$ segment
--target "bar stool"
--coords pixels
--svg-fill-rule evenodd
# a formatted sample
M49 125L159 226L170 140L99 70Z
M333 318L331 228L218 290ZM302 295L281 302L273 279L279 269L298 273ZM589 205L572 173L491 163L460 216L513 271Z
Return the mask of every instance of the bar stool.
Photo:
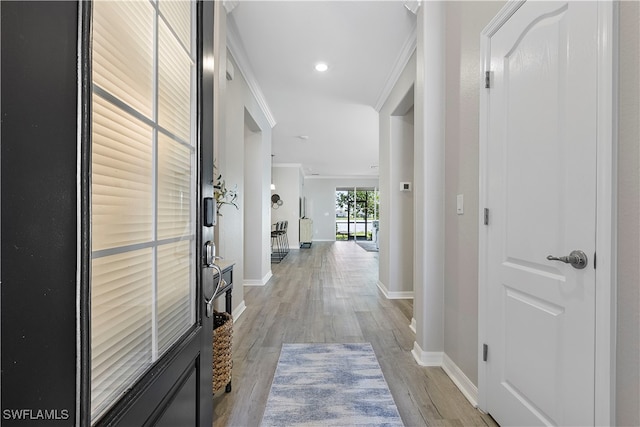
M284 220L286 221L282 221L280 231L281 246L283 250L283 258L289 253L288 234L287 235L288 225L288 221Z
M284 253L281 236L282 223L280 221L273 225L271 233L271 263L277 263L281 262L284 257Z

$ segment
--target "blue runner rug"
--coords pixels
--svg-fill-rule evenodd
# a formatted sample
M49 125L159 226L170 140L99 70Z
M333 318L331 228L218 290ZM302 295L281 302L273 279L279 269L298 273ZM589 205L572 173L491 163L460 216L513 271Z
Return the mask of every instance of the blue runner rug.
M402 422L373 350L369 343L362 344L284 344L276 370L261 425L265 427L286 426L403 426Z

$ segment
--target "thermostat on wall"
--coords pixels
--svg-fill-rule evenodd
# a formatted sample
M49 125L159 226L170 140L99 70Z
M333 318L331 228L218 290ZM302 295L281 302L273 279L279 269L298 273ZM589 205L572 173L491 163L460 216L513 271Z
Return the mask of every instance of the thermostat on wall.
M400 185L400 191L411 191L411 183L409 182L401 182Z

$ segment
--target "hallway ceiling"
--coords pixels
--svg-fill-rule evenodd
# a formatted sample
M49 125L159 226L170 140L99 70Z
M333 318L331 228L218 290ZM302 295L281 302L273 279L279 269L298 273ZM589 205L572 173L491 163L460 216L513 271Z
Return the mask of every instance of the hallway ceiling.
M405 8L402 1L303 1L239 1L228 17L228 35L230 50L242 68L250 68L244 75L251 74L262 93L274 121L272 151L274 164L301 164L306 176L378 177L378 110L415 47L415 15ZM317 62L325 62L330 68L322 74L314 69Z

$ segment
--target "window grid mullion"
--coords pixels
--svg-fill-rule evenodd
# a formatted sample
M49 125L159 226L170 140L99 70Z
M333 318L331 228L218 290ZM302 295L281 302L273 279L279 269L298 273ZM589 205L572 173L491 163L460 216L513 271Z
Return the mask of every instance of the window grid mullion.
M92 259L97 259L105 257L143 249L158 247L160 246L187 240L193 241L196 237L193 235L183 235L185 236L171 237L172 238L159 239L155 241L150 241L123 246L115 247L106 249L102 249L92 252Z
M192 140L186 141L167 129L166 129L159 125L153 117L148 117L108 92L93 82L93 94L98 96L104 100L126 112L152 128L157 128L158 132L187 148L194 150Z
M198 167L197 142L197 115L198 96L192 97L191 110L191 134L190 143L192 148L191 161L191 195L197 195L197 177L200 172ZM196 39L197 31L193 31L193 26L192 24L189 56L192 60L191 77L191 89L192 93L197 93L197 41ZM195 244L190 245L190 257L192 261L189 266L190 271L189 276L192 283L197 284L196 277L200 262L197 257L197 249ZM194 243L197 224L196 214L198 207L198 197L193 197L191 203L191 222L189 231L193 238ZM195 322L197 314L197 291L196 286L190 286L191 309L190 318L192 322ZM191 2L191 23L197 22L195 2Z
M159 46L159 26L157 4L152 11L154 11L153 24L153 81L152 86L153 90L152 95L152 119L154 124L152 136L152 154L153 158L152 165L152 207L153 211L152 216L152 241L155 243L158 239L158 98ZM158 247L154 243L152 255L152 358L153 362L157 360L159 355L158 330Z

